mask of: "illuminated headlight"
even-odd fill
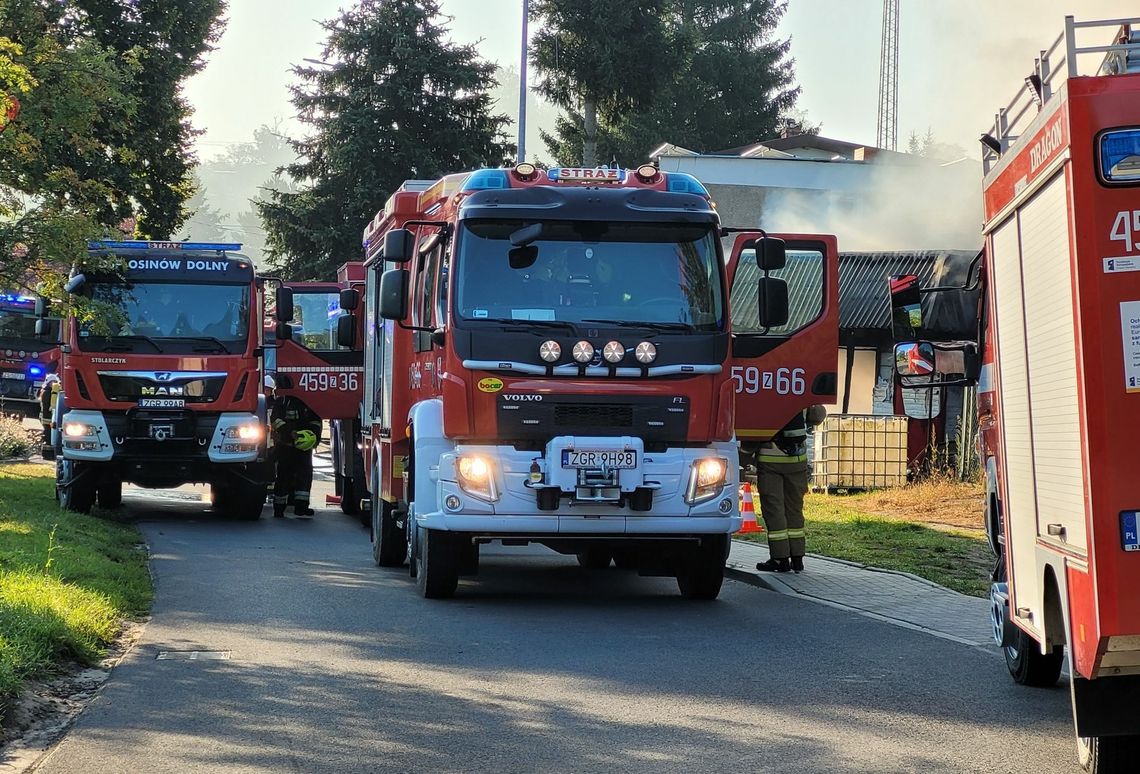
[[[724,487],[728,470],[728,461],[721,457],[707,457],[694,461],[690,473],[689,481],[685,496],[686,502],[691,505],[706,501],[719,496]]]
[[[591,362],[594,356],[595,350],[591,343],[583,340],[576,343],[572,350],[572,356],[575,361],[579,363],[584,364]]]
[[[540,346],[539,355],[544,362],[553,363],[557,361],[561,356],[561,347],[559,343],[553,340],[544,341]]]
[[[63,432],[66,437],[71,438],[96,437],[98,433],[98,427],[89,424],[77,422],[68,422],[64,424]]]
[[[472,496],[488,502],[493,502],[498,499],[493,468],[491,461],[484,457],[476,455],[462,455],[456,461],[458,483],[461,489]]]
[[[615,364],[620,362],[624,359],[625,353],[624,345],[617,341],[610,341],[603,347],[603,357],[607,363]]]
[[[239,440],[247,442],[258,442],[262,437],[263,431],[261,426],[256,424],[247,424],[225,428],[224,436],[225,440]]]
[[[643,341],[636,346],[635,351],[635,358],[640,364],[647,365],[652,363],[656,360],[657,352],[655,345],[647,341]]]

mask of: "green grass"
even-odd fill
[[[54,498],[54,471],[49,466],[28,464],[0,464],[0,710],[26,679],[50,675],[60,664],[70,661],[93,663],[119,631],[123,617],[140,617],[149,609],[152,591],[140,535],[133,527],[111,523],[92,516],[68,513],[58,507]]]
[[[809,494],[804,502],[808,552],[846,560],[874,567],[908,572],[965,594],[983,597],[988,594],[993,557],[984,535],[974,531],[930,527],[924,524],[870,514],[858,510],[859,500],[855,497]],[[766,543],[765,534],[743,536]]]

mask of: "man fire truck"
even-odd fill
[[[272,366],[266,368],[275,374],[278,396],[294,396],[330,425],[330,444],[335,483],[333,499],[346,514],[359,515],[364,472],[360,448],[361,426],[359,414],[363,393],[363,317],[346,314],[354,309],[362,289],[365,272],[362,262],[349,262],[338,268],[337,282],[285,282],[277,292],[274,316],[278,324],[274,329],[266,329],[276,340]],[[352,288],[357,290],[342,297],[342,291]]]
[[[1,292],[0,297],[0,402],[17,401],[30,404],[35,402],[51,363],[57,362],[59,357],[58,341],[59,319],[46,319],[39,327],[42,333],[37,334],[36,298],[13,292]]]
[[[995,634],[1014,680],[1024,685],[1051,686],[1057,682],[1067,652],[1079,761],[1086,770],[1101,773],[1135,771],[1140,729],[1140,490],[1138,482],[1140,419],[1140,113],[1140,19],[1079,23],[1067,16],[1065,33],[1044,53],[1011,106],[998,113],[998,124],[985,135],[985,243],[975,283],[983,289],[979,318],[980,374],[977,380],[981,451],[987,479],[986,525],[997,558],[992,595]],[[945,367],[945,356],[969,354],[972,346],[911,340],[900,344],[896,359],[901,376],[912,381],[922,372],[909,364],[924,360],[940,374],[978,371],[968,363]],[[892,279],[895,318],[912,339],[925,338],[920,307],[930,307],[930,289],[922,305],[913,277]],[[1110,28],[1116,32],[1113,45],[1083,47],[1079,35]]]
[[[83,297],[88,316],[66,320],[64,336],[63,395],[58,405],[57,490],[63,507],[85,513],[96,500],[105,508],[119,504],[123,481],[147,487],[171,487],[194,482],[210,484],[215,508],[239,519],[259,519],[265,501],[269,473],[265,460],[266,411],[260,371],[262,302],[252,262],[238,253],[238,244],[122,241],[90,243],[89,258],[99,268],[72,275],[65,290]]]
[[[651,164],[635,169],[544,169],[524,165],[446,176],[424,191],[398,190],[366,229],[364,460],[368,474],[374,557],[378,565],[398,566],[407,559],[424,597],[452,596],[460,576],[476,573],[480,545],[495,540],[509,546],[537,542],[589,565],[636,567],[642,575],[675,577],[685,597],[711,600],[719,594],[730,536],[741,524],[737,495],[739,439],[751,446],[771,438],[798,410],[834,399],[837,340],[837,251],[834,237],[736,231],[729,261],[723,258],[719,218],[705,188],[691,175],[663,173]]]

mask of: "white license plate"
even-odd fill
[[[183,408],[185,405],[185,399],[155,398],[143,398],[139,400],[138,406],[141,408]]]
[[[5,372],[1,375],[6,379],[19,380],[26,380],[26,374],[19,372]]]
[[[629,469],[637,467],[637,452],[632,450],[562,450],[562,468],[600,468],[604,465],[612,469]]]

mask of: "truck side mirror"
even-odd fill
[[[928,342],[906,342],[895,345],[895,358],[896,372],[899,376],[910,377],[930,377],[935,373],[936,367],[935,362],[936,356],[934,346]]]
[[[408,313],[408,301],[407,297],[410,278],[410,272],[404,269],[391,269],[382,274],[380,283],[379,302],[379,315],[382,319],[395,320],[405,320]]]
[[[45,318],[40,318],[35,320],[34,331],[37,337],[46,335],[48,332],[48,322]]]
[[[339,305],[340,309],[351,312],[357,309],[359,304],[359,293],[356,289],[350,288],[340,290],[339,301]]]
[[[789,319],[789,300],[787,283],[782,279],[770,277],[761,277],[758,281],[759,324],[766,329],[786,325]]]
[[[337,321],[337,342],[339,346],[345,347],[351,349],[355,348],[356,318],[351,315],[341,315]]]
[[[275,292],[275,319],[280,323],[288,323],[294,319],[293,289],[279,285]]]
[[[279,346],[283,342],[292,340],[293,336],[293,329],[287,322],[278,322],[275,327],[274,332],[276,342]]]
[[[74,294],[78,292],[86,282],[86,278],[84,274],[80,273],[72,276],[64,286],[63,290],[69,294]]]
[[[35,300],[34,313],[37,318],[46,318],[48,311],[48,303],[47,299],[41,296],[37,296]]]
[[[889,282],[891,305],[892,333],[895,342],[914,342],[922,339],[922,316],[921,297],[918,276],[912,274],[889,277]]]
[[[414,243],[414,235],[409,229],[395,229],[384,234],[383,251],[383,259],[399,264],[405,263],[412,258]]]
[[[782,239],[771,237],[763,237],[755,242],[755,251],[758,268],[763,272],[782,270],[786,264],[786,242]]]

